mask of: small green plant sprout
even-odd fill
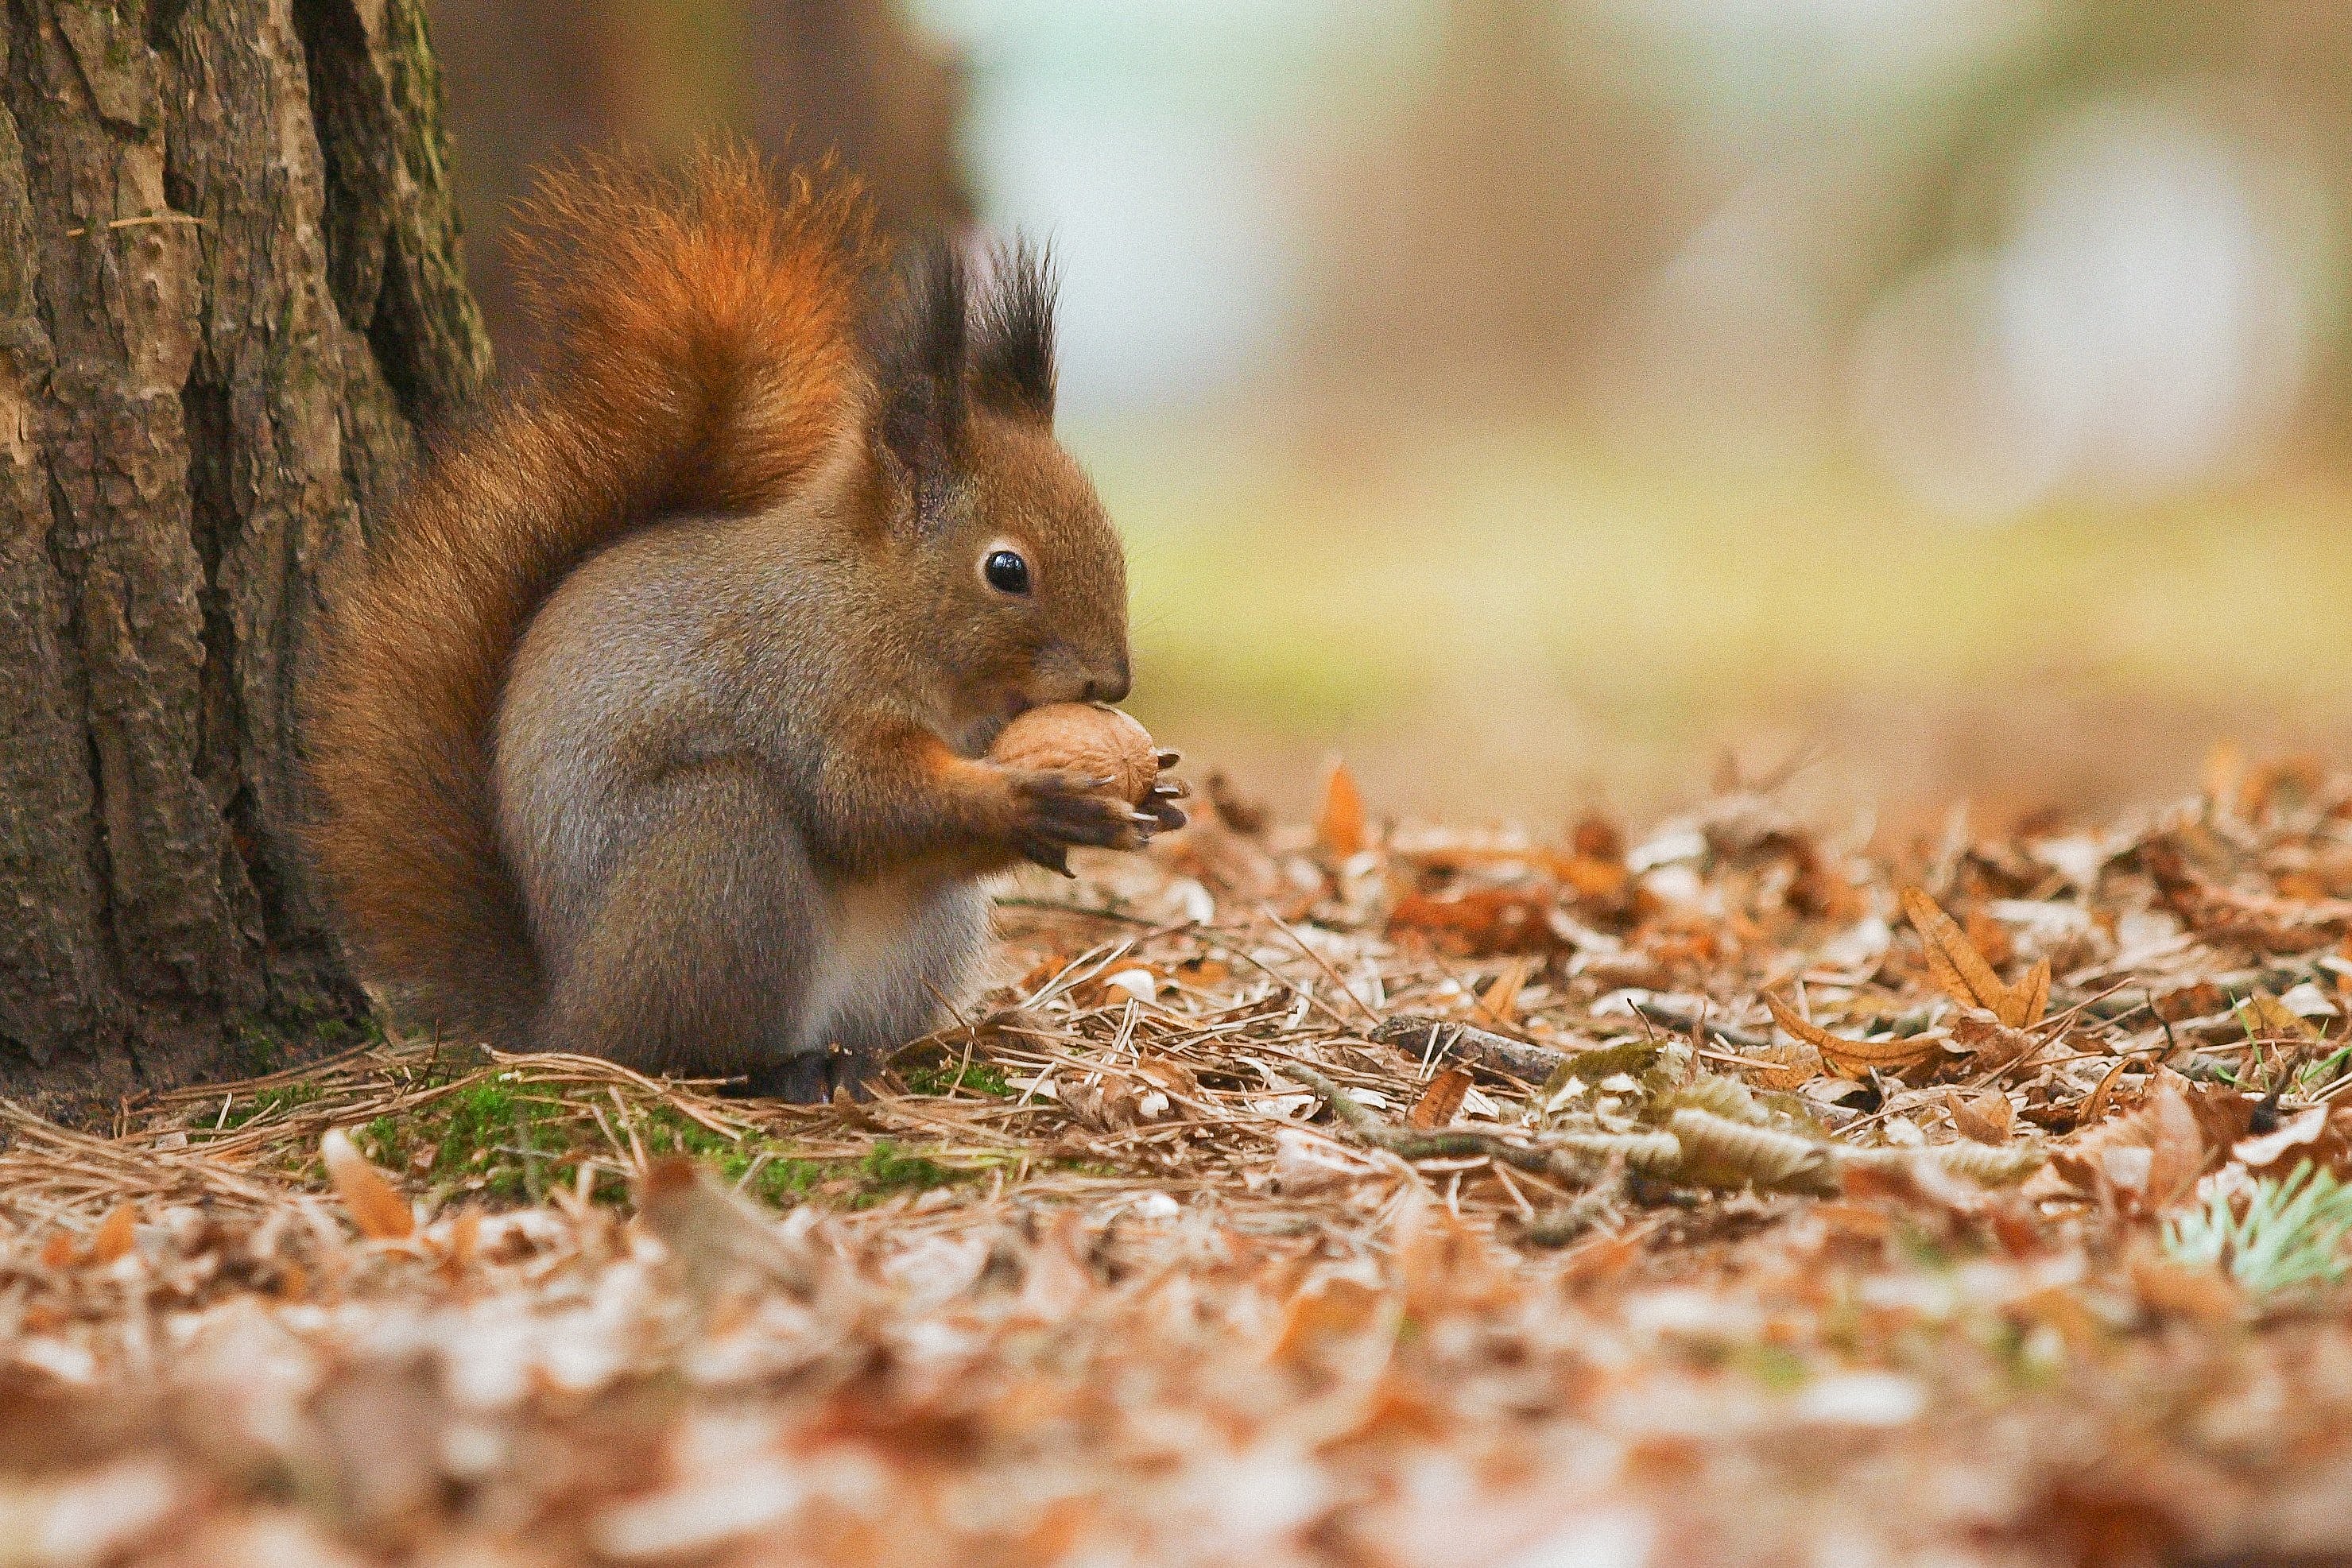
[[[2164,1248],[2174,1260],[2189,1265],[2222,1265],[2250,1294],[2260,1297],[2295,1288],[2336,1283],[2352,1270],[2345,1241],[2352,1235],[2352,1188],[2305,1160],[2285,1179],[2265,1176],[2256,1180],[2242,1214],[2234,1213],[2231,1191],[2217,1186],[2201,1207],[2168,1220],[2163,1235]]]

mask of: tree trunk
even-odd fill
[[[440,125],[440,89],[418,0],[8,0],[0,61],[0,1091],[86,1115],[131,1089],[250,1071],[362,1005],[303,876],[294,694],[326,580],[350,560],[413,452],[415,425],[461,405],[486,376],[489,350],[464,286]]]

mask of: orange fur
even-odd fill
[[[316,795],[315,854],[364,974],[404,991],[424,1019],[513,1048],[523,1044],[544,988],[520,900],[499,843],[491,779],[493,732],[507,663],[545,595],[588,555],[664,514],[759,510],[786,497],[826,445],[856,421],[864,390],[856,339],[859,296],[878,259],[864,197],[848,183],[795,173],[781,192],[754,154],[729,150],[702,153],[673,182],[617,162],[598,162],[549,177],[525,212],[530,233],[520,246],[530,299],[554,352],[548,373],[441,452],[404,498],[366,568],[331,611],[320,668],[307,693]]]

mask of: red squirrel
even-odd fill
[[[527,208],[519,256],[549,368],[434,455],[330,614],[308,705],[319,867],[361,967],[421,1019],[508,1048],[582,1051],[648,1071],[744,1079],[751,1092],[821,1097],[840,1071],[929,1030],[976,967],[990,928],[986,876],[1025,859],[1064,870],[1069,845],[1132,850],[1183,819],[1167,785],[1137,808],[1092,791],[1100,780],[988,761],[991,738],[1033,705],[1121,699],[1129,688],[1123,549],[1089,481],[1055,437],[1054,281],[1041,255],[1016,245],[979,278],[942,243],[893,268],[856,186],[821,169],[778,182],[758,157],[728,148],[700,152],[674,178],[608,161],[549,176]]]

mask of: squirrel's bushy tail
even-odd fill
[[[674,180],[620,161],[587,163],[546,178],[527,208],[518,259],[551,358],[538,380],[436,452],[330,612],[324,653],[307,693],[312,777],[320,808],[313,851],[363,973],[405,997],[420,1018],[512,1048],[525,1043],[544,988],[520,898],[498,840],[492,754],[498,705],[509,658],[532,613],[570,570],[603,545],[666,513],[755,510],[783,498],[854,415],[860,388],[856,313],[877,256],[864,198],[849,182],[797,172],[780,187],[757,155],[732,147],[702,152]]]

